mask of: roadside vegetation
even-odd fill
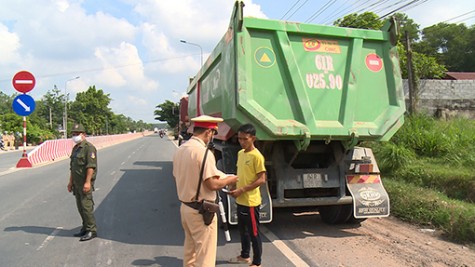
[[[82,123],[90,135],[102,135],[119,134],[137,131],[153,130],[154,125],[140,121],[134,121],[133,119],[122,114],[116,114],[111,110],[110,105],[112,98],[101,89],[91,86],[84,92],[77,93],[74,100],[69,100],[67,95],[63,94],[56,86],[36,101],[36,106],[35,111],[27,118],[27,140],[34,145],[39,144],[43,141],[60,138],[64,135],[63,124],[65,113],[65,107],[67,112],[67,124],[68,136],[70,136],[70,131],[75,123]],[[23,131],[23,118],[15,113],[12,108],[12,104],[18,93],[11,94],[10,96],[0,91],[0,134],[13,134],[17,144],[22,141],[21,134]]]
[[[475,165],[475,121],[469,119],[457,118],[446,121],[440,120],[424,115],[406,116],[404,125],[389,142],[368,144],[374,150],[383,178],[383,182],[390,196],[392,215],[421,226],[442,230],[447,238],[454,241],[475,244],[475,173],[472,169]]]

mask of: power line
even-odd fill
[[[322,20],[322,24],[326,24],[326,23],[330,17],[332,17],[333,14],[330,14],[330,15],[326,17]],[[340,8],[346,5],[350,0],[348,0],[344,2],[337,8],[336,9],[336,10],[340,10]]]
[[[366,10],[367,12],[371,11],[372,8],[376,8],[378,6],[383,4],[388,1],[390,0],[380,0],[376,2],[363,9],[361,9],[355,12],[358,13],[359,13]]]
[[[402,6],[397,8],[386,14],[380,17],[379,19],[382,19],[404,8],[414,4],[420,1],[421,0],[412,0],[412,1]]]
[[[472,11],[465,13],[461,15],[459,15],[455,17],[451,18],[441,22],[442,23],[448,22],[448,21],[456,19],[471,13],[475,12],[475,10],[472,10]]]
[[[300,11],[300,7],[301,8],[309,1],[307,0],[299,6],[287,19],[288,21],[299,9]]]
[[[461,20],[459,20],[453,23],[457,23],[456,24],[464,21],[468,21],[470,19],[475,18],[475,16],[472,16]]]
[[[349,7],[342,10],[333,16],[335,19],[335,17],[338,18],[340,14],[348,14],[344,12],[346,12],[355,6],[358,2],[363,1],[361,0],[357,0],[356,2],[349,6]],[[329,20],[325,21],[322,23],[326,24],[330,21],[327,21]]]
[[[330,0],[323,6],[309,17],[305,22],[307,23],[312,21],[316,18],[323,12],[326,10],[337,1],[335,0]]]
[[[390,5],[386,6],[374,11],[376,13],[383,12],[383,11],[391,8],[400,4],[404,4],[403,3],[411,0],[401,0],[397,2]]]
[[[280,19],[281,20],[283,20],[286,15],[302,0],[297,0],[287,11]]]
[[[401,9],[400,11],[403,12],[401,11],[406,11],[418,6],[427,2],[428,1],[430,0],[423,0],[422,2],[418,3],[406,8]]]
[[[126,64],[122,65],[118,65],[107,67],[97,68],[85,69],[77,71],[64,72],[60,73],[44,74],[40,74],[36,77],[41,77],[43,78],[59,76],[66,75],[74,75],[84,73],[88,73],[101,71],[108,70],[124,68],[133,66],[142,65],[153,63],[184,58],[197,54],[193,54],[191,55],[187,55],[167,58],[161,59],[156,59],[134,63]],[[1,79],[0,82],[9,82],[12,80],[10,79]]]

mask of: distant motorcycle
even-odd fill
[[[5,150],[5,148],[4,143],[2,139],[0,139],[0,148],[1,150]]]
[[[159,133],[159,134],[162,139],[164,135],[164,133],[161,129]]]

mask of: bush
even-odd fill
[[[443,194],[400,181],[392,179],[385,179],[384,183],[391,200],[391,213],[396,216],[404,220],[421,225],[428,226],[433,226],[443,230],[448,238],[461,242],[475,242],[475,205],[472,204],[450,199]]]
[[[449,238],[458,241],[475,243],[475,199],[475,175],[472,170],[475,163],[475,121],[459,118],[448,121],[441,121],[425,115],[407,116],[404,125],[388,143],[370,142],[368,146],[372,147],[383,175],[393,178],[384,180],[385,187],[390,195],[392,214],[400,218],[417,224],[434,226],[444,231]]]
[[[415,153],[411,150],[403,146],[399,145],[390,142],[386,142],[374,148],[375,150],[376,158],[378,162],[378,166],[382,172],[388,173],[392,173],[398,169],[406,166],[415,159]]]

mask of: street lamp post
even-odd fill
[[[67,139],[67,104],[68,100],[67,93],[67,85],[69,81],[75,80],[81,78],[78,76],[75,77],[66,81],[65,84],[65,96],[64,109],[63,126],[64,134],[64,138]]]
[[[180,42],[191,45],[196,46],[200,48],[200,66],[204,65],[203,64],[203,51],[201,46],[195,43],[188,42],[185,40],[180,40]]]

